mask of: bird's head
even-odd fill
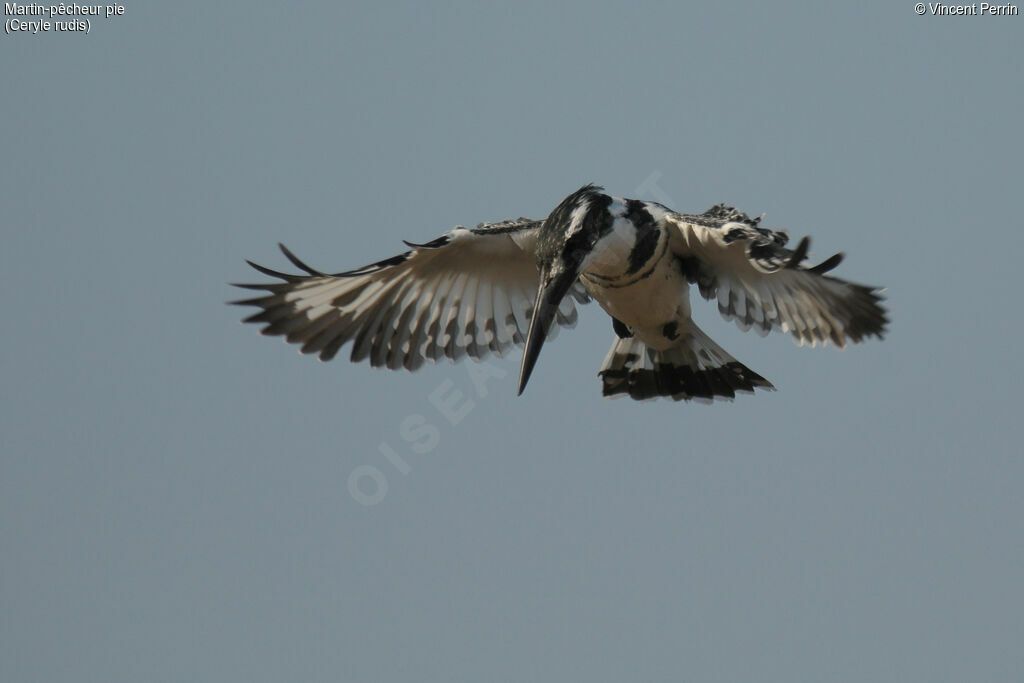
[[[612,199],[603,193],[600,187],[588,184],[564,199],[546,219],[540,229],[536,249],[536,255],[539,274],[539,284],[528,333],[520,374],[518,393],[522,394],[528,381],[561,302],[579,276],[598,238],[608,230],[612,218],[607,209]]]

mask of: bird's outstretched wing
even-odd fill
[[[734,320],[742,330],[753,328],[763,335],[775,328],[790,333],[798,344],[833,343],[844,348],[848,339],[855,343],[872,336],[882,337],[888,320],[878,289],[845,281],[825,274],[841,263],[842,255],[837,254],[815,266],[804,267],[810,240],[803,238],[795,249],[785,248],[788,237],[785,232],[759,227],[759,219],[752,219],[731,207],[718,205],[698,216],[668,212],[663,219],[674,228],[671,246],[690,282],[695,283],[705,299],[717,298],[719,310],[725,318]]]
[[[284,282],[235,285],[240,287],[269,292],[264,296],[232,302],[262,309],[244,321],[264,324],[263,335],[284,335],[288,342],[300,344],[302,353],[318,353],[321,360],[331,360],[346,342],[353,341],[351,358],[355,363],[368,358],[373,366],[413,370],[444,357],[455,361],[467,355],[477,360],[491,352],[500,357],[512,344],[523,345],[527,333],[539,276],[533,252],[541,222],[523,218],[469,228],[458,227],[425,245],[407,243],[411,251],[352,271],[328,275],[309,267],[280,244],[283,253],[304,275],[284,274],[248,261],[254,269]],[[577,321],[573,299],[581,303],[589,300],[578,283],[558,307],[557,324],[570,327]],[[552,325],[551,337],[558,329]]]

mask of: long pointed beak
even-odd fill
[[[552,276],[544,269],[541,273],[540,282],[527,337],[525,350],[522,362],[517,395],[521,395],[530,377],[550,328],[554,320],[561,301],[577,278],[578,274],[571,270]]]

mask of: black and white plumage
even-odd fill
[[[700,215],[679,214],[657,203],[611,197],[589,184],[566,198],[544,221],[524,218],[452,230],[428,244],[407,244],[411,251],[355,270],[327,275],[308,266],[281,245],[284,255],[305,274],[284,274],[250,262],[251,267],[281,282],[237,285],[267,292],[261,297],[232,302],[261,309],[244,321],[263,324],[263,334],[279,335],[328,361],[351,341],[351,359],[389,368],[419,369],[425,361],[501,356],[514,345],[525,346],[518,391],[524,390],[545,339],[553,338],[560,326],[573,327],[577,315],[574,304],[595,299],[612,318],[616,338],[600,372],[605,396],[628,395],[634,398],[713,399],[774,387],[711,340],[690,318],[689,288],[692,283],[706,299],[717,299],[720,312],[744,329],[788,331],[799,344],[845,344],[884,334],[887,319],[878,290],[826,275],[843,259],[838,254],[813,267],[805,267],[809,239],[788,250],[786,233],[760,227],[758,220],[720,204]]]

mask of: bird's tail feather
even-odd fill
[[[755,387],[774,391],[771,383],[736,360],[692,322],[688,333],[681,335],[677,345],[661,351],[652,349],[635,337],[617,339],[609,352],[599,373],[602,381],[604,395],[610,397],[625,395],[640,400],[665,396],[674,400],[695,399],[709,402],[717,398],[732,399],[737,392],[753,393]]]

